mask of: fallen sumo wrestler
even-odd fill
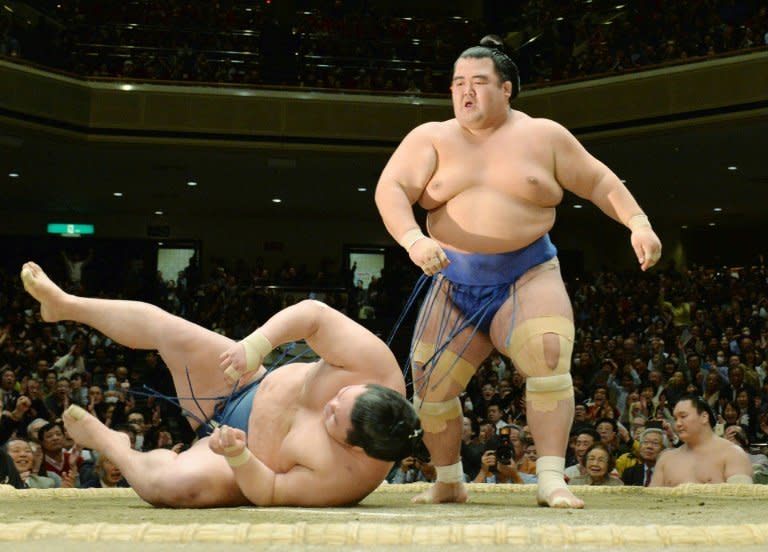
[[[171,371],[180,406],[186,413],[200,412],[189,420],[194,429],[213,430],[180,454],[164,449],[142,453],[132,449],[126,434],[114,431],[80,407],[72,406],[62,416],[68,432],[78,444],[106,455],[118,466],[136,493],[152,505],[171,507],[211,507],[249,505],[337,506],[357,503],[380,485],[395,461],[409,455],[422,430],[412,405],[404,398],[405,384],[400,368],[388,347],[372,333],[334,309],[316,301],[305,300],[274,315],[251,335],[238,342],[142,302],[79,297],[64,292],[32,261],[24,264],[20,277],[27,292],[39,302],[43,321],[71,320],[88,325],[126,347],[157,350]],[[314,362],[295,362],[268,373],[261,361],[278,345],[303,339],[321,359]]]

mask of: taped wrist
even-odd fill
[[[266,356],[272,351],[273,347],[271,343],[261,332],[257,330],[242,340],[245,349],[246,371],[250,372],[258,369]]]
[[[248,448],[244,448],[239,455],[233,457],[225,456],[227,463],[232,467],[238,467],[246,463],[250,458],[252,456],[250,451]]]
[[[446,483],[455,483],[464,482],[464,475],[462,462],[460,461],[456,463],[446,466],[436,466],[436,481]]]
[[[408,251],[415,243],[421,239],[426,237],[418,227],[409,230],[400,238],[399,242],[402,247]]]
[[[641,228],[650,228],[651,226],[650,222],[646,214],[638,214],[631,217],[627,223],[627,227],[633,232]]]

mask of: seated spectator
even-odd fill
[[[59,421],[46,424],[38,431],[39,441],[44,454],[43,467],[49,477],[59,477],[62,487],[72,487],[76,486],[77,475],[83,460],[80,454],[81,449],[75,446],[71,451],[65,449],[65,433],[62,425]]]
[[[93,472],[93,477],[81,484],[79,488],[127,488],[129,485],[122,475],[121,471],[115,464],[111,462],[107,456],[102,454],[97,459]]]
[[[516,463],[512,459],[508,462],[498,462],[495,450],[486,450],[481,458],[481,466],[479,471],[473,482],[478,483],[512,483],[521,484],[524,482],[517,469]]]
[[[24,484],[16,468],[12,459],[4,449],[5,448],[0,447],[0,485],[10,485],[18,489],[24,488]]]
[[[479,427],[477,432],[474,429],[475,425],[469,417],[465,416],[463,420],[461,450],[462,465],[465,473],[466,480],[470,481],[474,480],[480,468],[480,461],[485,448],[485,442],[487,434],[493,431],[492,427],[488,424],[485,435],[481,438]]]
[[[56,486],[55,480],[49,477],[38,474],[35,468],[35,456],[31,444],[25,439],[14,438],[7,443],[6,448],[8,454],[13,461],[15,467],[23,483],[24,488],[52,488]]]
[[[625,453],[633,451],[634,441],[627,430],[616,421],[616,419],[604,417],[599,419],[595,423],[595,428],[600,436],[600,440],[611,453],[614,459]]]
[[[436,471],[434,466],[430,463],[422,459],[412,456],[403,459],[392,471],[387,479],[390,483],[397,484],[404,484],[418,482],[433,482],[436,477]]]
[[[602,442],[598,442],[587,450],[582,460],[585,471],[585,475],[577,476],[568,481],[568,485],[622,486],[623,482],[617,476],[612,473],[615,465],[614,459],[609,449]]]
[[[750,450],[750,444],[747,433],[744,427],[740,425],[730,425],[725,428],[724,438],[744,450],[752,464],[753,470],[753,474],[756,479],[758,475],[763,476],[768,476],[768,455],[761,453],[752,453]]]
[[[625,485],[640,486],[649,486],[651,481],[655,465],[658,458],[662,451],[667,448],[668,444],[667,438],[662,429],[654,428],[650,428],[643,431],[639,438],[640,446],[638,456],[639,462],[634,465],[627,467],[621,474],[621,478]]]
[[[732,483],[751,484],[753,480],[752,464],[743,450],[714,433],[715,416],[707,401],[697,396],[686,395],[682,397],[674,407],[674,414],[677,432],[680,439],[684,444],[678,448],[668,450],[659,457],[650,486],[674,486],[684,483]]]
[[[583,458],[587,450],[591,448],[595,443],[600,442],[600,436],[594,428],[586,427],[577,431],[573,447],[575,460],[576,463],[571,465],[565,469],[565,475],[568,480],[572,479],[576,477],[586,475]]]

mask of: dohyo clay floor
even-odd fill
[[[745,552],[768,552],[768,485],[687,485],[672,489],[649,489],[634,487],[579,487],[577,492],[587,503],[585,510],[554,510],[535,506],[535,486],[470,484],[470,503],[462,505],[412,505],[409,498],[427,486],[420,484],[408,485],[383,485],[357,506],[344,508],[266,508],[252,507],[192,510],[157,509],[145,503],[130,489],[95,489],[17,490],[0,485],[0,549],[9,551],[44,550],[98,550],[142,552],[165,550],[206,551],[222,549],[233,550],[305,550],[310,551],[385,550],[389,551],[508,550],[512,548],[535,552],[605,550],[640,550],[659,549],[696,552],[732,551]]]

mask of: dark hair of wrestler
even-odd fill
[[[504,51],[504,45],[501,39],[495,35],[487,35],[481,40],[479,45],[470,47],[462,52],[457,59],[468,58],[473,58],[478,59],[489,58],[493,61],[496,73],[499,79],[499,84],[509,81],[512,83],[512,93],[509,99],[511,104],[512,100],[518,96],[521,87],[520,82],[519,71],[516,65],[508,55]]]
[[[680,397],[677,402],[686,401],[684,400],[690,401],[692,405],[696,410],[699,415],[700,415],[706,412],[708,414],[709,424],[713,430],[716,424],[716,418],[713,409],[707,401],[701,397],[693,394],[685,394]]]
[[[377,384],[368,384],[364,393],[358,397],[351,411],[351,427],[347,434],[347,441],[349,445],[361,447],[369,457],[386,461],[396,461],[411,455],[414,443],[421,435],[420,423],[415,410],[407,399],[393,390]]]

